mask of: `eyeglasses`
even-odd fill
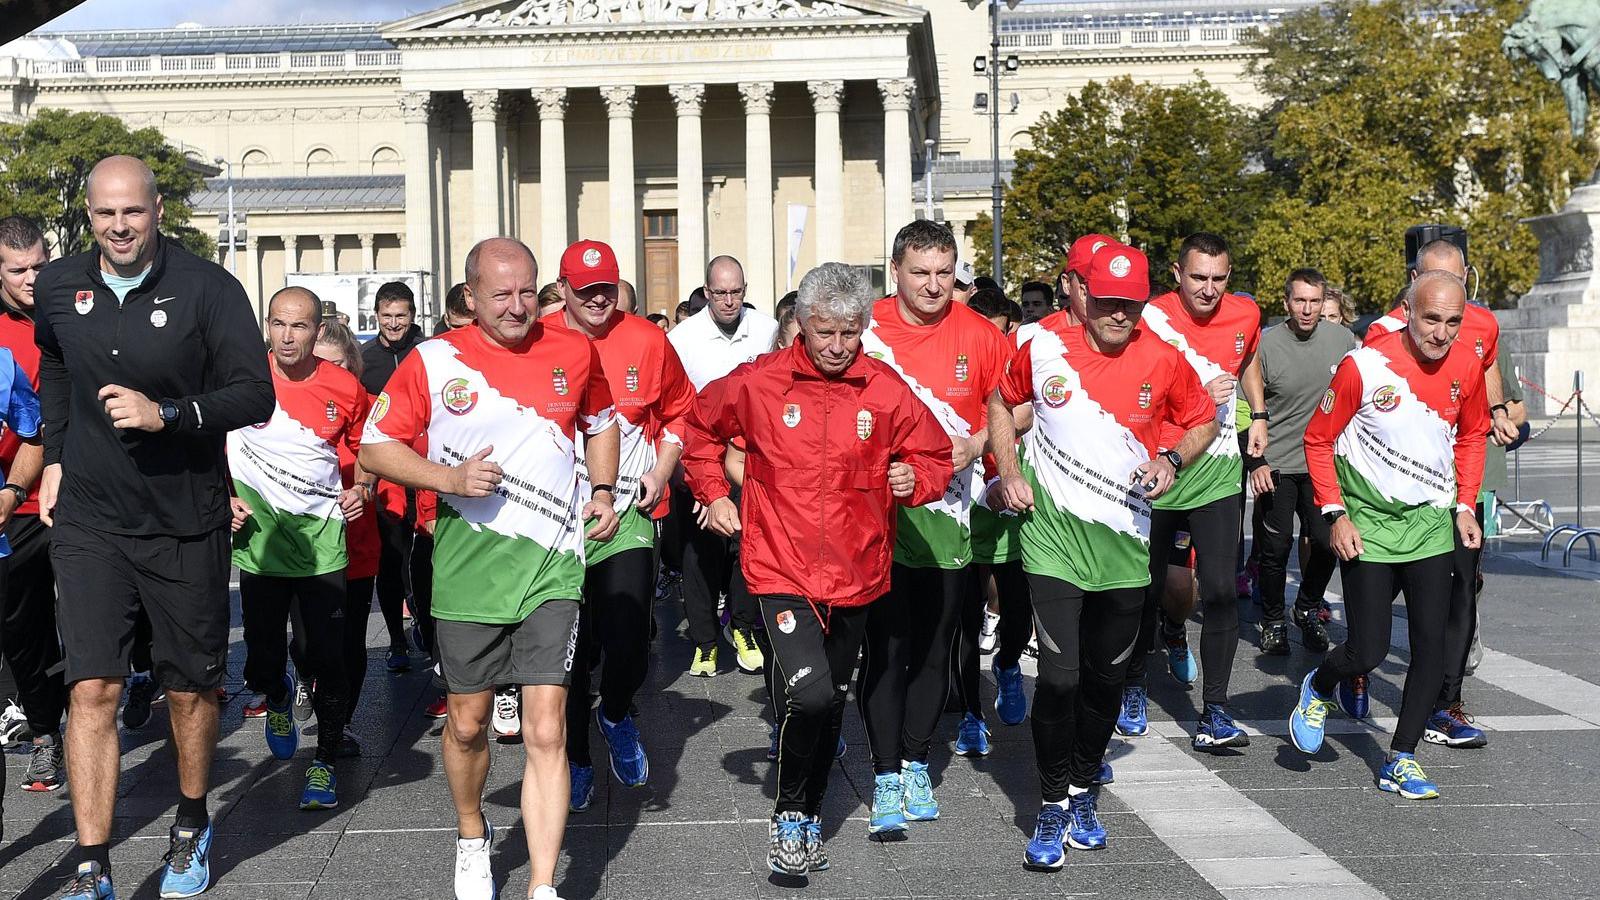
[[[746,287],[738,287],[740,288],[725,290],[707,290],[704,292],[708,297],[717,298],[731,298],[741,296],[745,293]]]

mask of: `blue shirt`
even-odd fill
[[[119,306],[123,304],[128,293],[142,283],[152,267],[148,265],[144,270],[132,277],[120,276],[114,272],[102,271],[101,274],[106,285],[118,298]]]
[[[0,347],[0,413],[3,417],[3,424],[17,433],[19,437],[30,439],[38,437],[40,432],[41,413],[39,400],[26,374],[15,360],[10,348]],[[8,539],[0,533],[0,559],[10,555],[11,549]]]

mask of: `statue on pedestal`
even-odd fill
[[[1600,3],[1595,0],[1532,0],[1525,15],[1509,27],[1502,42],[1503,51],[1513,59],[1526,59],[1535,64],[1546,78],[1557,82],[1566,100],[1572,135],[1580,140],[1585,134],[1590,110],[1588,90],[1591,86],[1600,91]]]

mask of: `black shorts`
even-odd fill
[[[58,586],[58,625],[64,646],[67,684],[91,678],[123,678],[128,674],[130,653],[140,606],[151,620],[153,677],[163,688],[179,692],[214,690],[225,678],[230,617],[229,588],[231,537],[226,529],[186,537],[121,535],[62,521],[52,531],[50,552]]]

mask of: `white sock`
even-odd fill
[[[1059,801],[1044,803],[1045,806],[1052,806],[1052,805],[1064,810],[1068,808],[1069,804],[1068,800],[1063,800]]]
[[[1069,786],[1068,793],[1069,798],[1077,796],[1088,792],[1088,790],[1090,789],[1076,786]]]

